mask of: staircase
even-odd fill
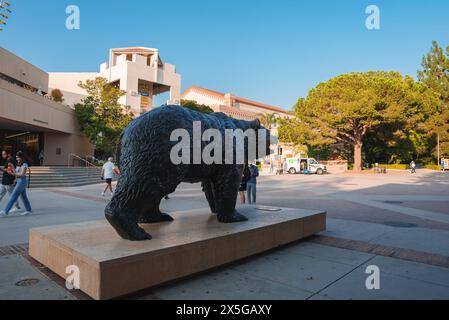
[[[80,186],[101,183],[103,182],[100,178],[101,168],[93,167],[31,167],[31,173],[30,188],[69,187]]]

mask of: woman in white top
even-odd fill
[[[27,196],[26,190],[28,186],[28,180],[27,173],[28,175],[29,166],[24,153],[20,151],[16,155],[17,166],[14,170],[13,166],[9,167],[8,173],[16,177],[16,184],[14,189],[8,200],[8,202],[4,210],[0,212],[0,217],[4,217],[8,215],[14,205],[20,196],[27,211],[19,215],[25,216],[31,214],[32,210],[31,205]]]

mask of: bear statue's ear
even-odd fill
[[[254,129],[259,129],[261,126],[260,120],[258,119],[256,119],[251,122],[251,127]]]

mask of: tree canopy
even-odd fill
[[[211,113],[215,111],[208,106],[203,104],[199,104],[195,101],[191,100],[181,100],[181,106],[200,112],[205,113]]]
[[[53,89],[50,94],[50,96],[53,101],[62,103],[64,101],[63,94],[60,89]]]
[[[95,146],[96,150],[96,154],[100,157],[107,157],[114,153],[117,146],[120,140],[120,136],[125,127],[133,120],[133,114],[129,111],[130,107],[121,105],[118,100],[125,92],[109,84],[105,78],[98,77],[94,80],[89,80],[79,83],[79,87],[85,89],[88,95],[81,102],[75,105],[75,112],[77,113],[81,130]]]
[[[262,113],[257,115],[258,118],[261,123],[265,128],[269,129],[278,122],[279,116],[277,113]]]
[[[7,19],[8,19],[11,12],[10,8],[11,6],[11,5],[10,1],[0,0],[0,31],[2,31],[4,29],[1,27],[7,24]]]
[[[440,94],[441,99],[445,104],[449,103],[449,45],[445,51],[440,46],[435,40],[432,44],[432,47],[429,53],[423,57],[422,62],[422,70],[418,70],[418,79],[429,87],[435,91]]]
[[[433,90],[439,95],[442,105],[438,111],[429,121],[428,126],[428,130],[439,137],[441,142],[440,149],[442,155],[449,156],[449,46],[444,51],[436,41],[434,41],[431,50],[427,55],[423,57],[422,64],[422,70],[418,70],[418,79]],[[433,152],[435,155],[436,151],[434,147]]]
[[[281,121],[280,139],[289,142],[318,146],[328,145],[337,142],[353,147],[354,163],[354,168],[359,171],[362,166],[362,148],[365,135],[370,131],[385,126],[390,126],[404,129],[408,126],[412,126],[424,122],[429,119],[438,107],[439,103],[437,95],[425,85],[415,81],[409,76],[404,77],[396,72],[373,71],[364,73],[353,73],[337,76],[311,90],[306,99],[299,99],[295,107],[296,119]],[[418,130],[425,130],[424,126],[419,125]]]

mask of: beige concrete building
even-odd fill
[[[85,91],[78,86],[79,82],[98,77],[106,78],[108,82],[115,85],[127,93],[118,101],[123,105],[130,106],[133,114],[137,116],[153,108],[153,96],[166,92],[170,94],[167,100],[167,104],[180,104],[181,76],[176,73],[176,69],[174,65],[162,62],[158,49],[139,47],[130,47],[128,48],[120,48],[110,49],[109,58],[109,63],[104,63],[100,65],[99,72],[83,72],[77,73],[51,72],[49,75],[49,85],[51,89],[58,88],[63,92],[65,100],[68,104],[72,105],[78,102],[86,95]]]
[[[182,93],[181,99],[186,100],[191,100],[208,106],[216,112],[222,112],[237,119],[246,120],[253,120],[260,117],[264,114],[274,114],[278,117],[293,117],[293,112],[274,106],[239,97],[230,93],[223,93],[213,90],[203,88],[196,86],[191,86]],[[262,165],[268,165],[269,163],[282,158],[295,156],[296,152],[294,146],[290,144],[280,143],[272,146],[276,153],[262,160]],[[278,128],[277,124],[271,124],[270,131],[274,136],[278,136]]]
[[[223,93],[216,91],[195,86],[191,86],[182,93],[181,99],[196,101],[197,103],[206,105],[213,109],[216,112],[222,112],[235,118],[245,120],[253,120],[266,113],[272,114],[274,113],[281,117],[288,117],[292,116],[292,113],[284,109],[236,96],[230,93]]]
[[[84,157],[93,155],[94,149],[85,136],[79,130],[77,116],[71,108],[64,104],[52,101],[46,95],[49,91],[49,75],[44,71],[0,47],[0,149],[5,149],[14,153],[21,150],[27,153],[33,165],[39,165],[39,154],[43,151],[44,165],[66,165],[73,162],[76,156]]]

